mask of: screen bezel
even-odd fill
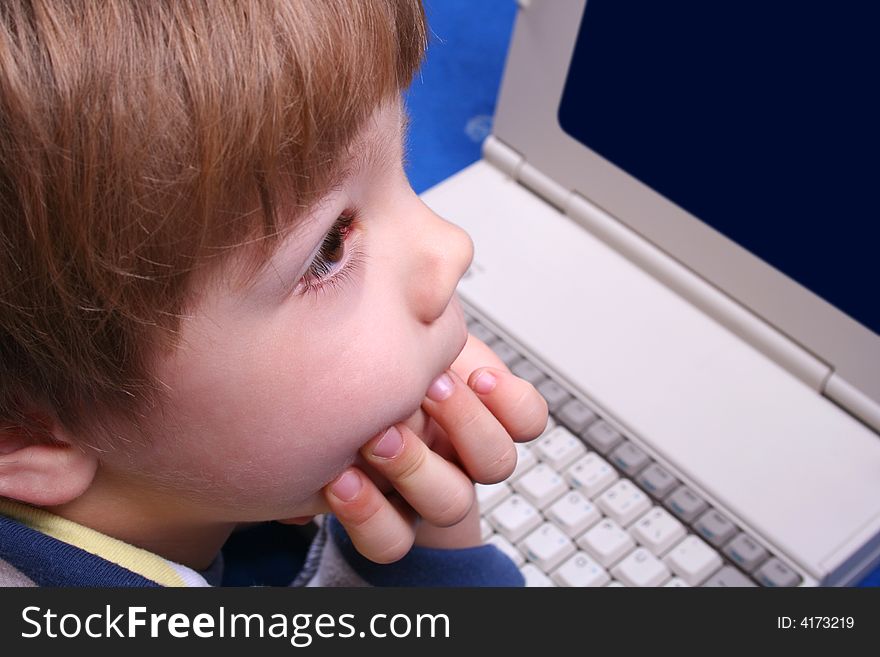
[[[880,400],[880,337],[846,314],[572,138],[559,125],[558,112],[586,1],[575,0],[568,2],[532,2],[517,18],[496,112],[493,131],[496,137],[524,156],[526,161],[566,189],[579,193],[782,332],[832,368],[839,376],[874,400]]]

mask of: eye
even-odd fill
[[[301,280],[299,284],[303,292],[317,292],[327,283],[339,284],[348,277],[362,261],[362,254],[356,249],[346,260],[346,242],[358,217],[357,213],[353,211],[346,211],[340,215],[325,237],[318,251]]]
[[[345,250],[345,242],[355,218],[353,213],[343,213],[336,221],[326,235],[319,250],[308,269],[306,275],[312,279],[322,279],[331,273],[334,265],[340,262],[343,258]]]

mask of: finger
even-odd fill
[[[512,473],[516,463],[516,450],[506,429],[477,396],[454,371],[448,370],[432,383],[422,404],[426,411],[446,433],[468,475],[480,483],[496,483],[505,479]]]
[[[381,435],[368,442],[361,450],[362,457],[392,484],[397,491],[423,519],[436,526],[448,527],[461,521],[468,513],[473,505],[475,497],[473,483],[459,468],[428,448],[421,439],[402,423],[391,427]]]
[[[456,549],[480,546],[483,542],[481,528],[481,510],[478,504],[474,504],[466,516],[458,523],[450,527],[439,527],[428,522],[420,522],[416,530],[415,545],[429,547],[445,549]]]
[[[333,513],[345,528],[355,547],[363,556],[378,563],[391,563],[405,556],[412,547],[415,535],[415,514],[386,496],[357,468],[350,467],[324,488],[324,496]]]
[[[468,379],[468,385],[478,396],[482,402],[500,422],[515,441],[528,441],[540,435],[546,427],[548,419],[548,409],[547,402],[531,383],[504,370],[484,366],[472,372]]]
[[[483,342],[469,333],[465,346],[450,367],[454,371],[464,380],[468,380],[469,374],[481,367],[492,367],[504,371],[509,371],[504,362]]]

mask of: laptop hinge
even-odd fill
[[[483,142],[483,157],[498,169],[562,211],[569,193],[554,181],[526,162],[524,156],[513,149],[492,134]]]
[[[571,193],[565,209],[566,214],[593,234],[695,306],[783,367],[820,394],[832,369],[824,362],[714,286],[631,229],[607,214],[578,193]]]
[[[484,141],[483,154],[485,159],[528,189],[559,209],[602,241],[747,342],[819,393],[824,393],[825,384],[832,372],[832,368],[778,330],[767,323],[634,231],[609,215],[579,194],[566,189],[525,161],[524,157],[493,135]]]
[[[833,373],[828,379],[824,391],[826,396],[877,431],[880,431],[880,406],[874,401],[846,381],[837,373]]]
[[[519,174],[519,168],[525,160],[521,154],[508,146],[493,135],[489,135],[484,141],[482,145],[482,152],[483,158],[509,177],[517,181]]]

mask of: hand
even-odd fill
[[[472,481],[492,484],[509,477],[516,464],[516,452],[512,440],[527,441],[541,434],[547,423],[547,404],[531,384],[513,375],[482,342],[471,336],[459,360],[432,385],[419,413],[370,440],[360,451],[368,466],[378,474],[377,481],[387,480],[394,489],[388,496],[361,470],[352,466],[325,488],[325,497],[331,509],[345,527],[356,548],[368,558],[385,564],[403,557],[417,539],[416,526],[420,518],[419,544],[440,547],[462,547],[479,544],[479,520]],[[475,363],[489,360],[494,366],[471,369]],[[470,371],[466,381],[458,373]],[[412,430],[414,424],[422,433]]]

